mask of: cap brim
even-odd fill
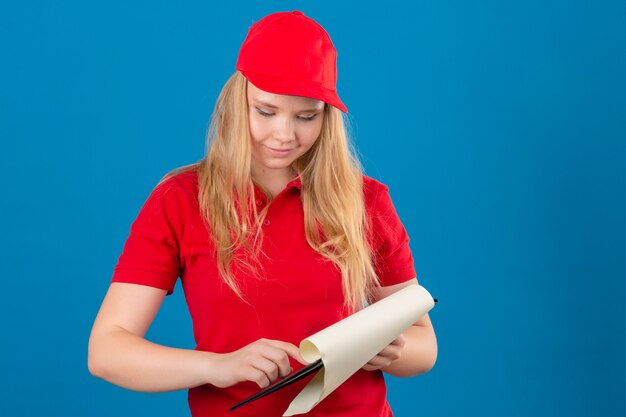
[[[331,90],[299,80],[295,80],[272,77],[265,75],[239,69],[240,72],[256,87],[264,91],[275,94],[301,96],[320,100],[337,108],[346,114],[348,111],[346,107],[342,102],[335,91]]]

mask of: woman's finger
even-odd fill
[[[253,367],[249,367],[245,375],[245,379],[256,383],[260,388],[264,388],[270,385],[271,381],[268,378],[265,372],[259,369]]]
[[[405,335],[401,334],[399,336],[390,343],[390,345],[402,347],[405,345],[406,341]]]
[[[379,356],[377,356],[373,358],[368,362],[368,365],[379,368],[387,365],[391,362],[388,358]]]
[[[255,368],[262,371],[266,376],[269,382],[270,383],[274,382],[277,378],[279,374],[279,367],[275,362],[264,357],[257,357],[252,365]]]
[[[395,360],[400,358],[402,350],[402,347],[398,346],[388,345],[387,347],[380,352],[377,356],[388,358]]]
[[[290,374],[292,369],[289,361],[289,357],[287,353],[283,350],[279,348],[268,346],[268,350],[262,353],[264,358],[270,361],[276,365],[277,376],[284,377]]]
[[[266,342],[271,345],[282,350],[287,353],[287,355],[304,365],[308,365],[308,362],[304,360],[304,359],[301,355],[298,347],[290,343],[276,340],[267,340]]]

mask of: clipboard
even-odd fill
[[[324,378],[320,380],[316,377],[306,385],[290,404],[283,416],[291,416],[308,412],[362,367],[373,357],[437,304],[438,300],[432,297],[425,288],[419,285],[408,285],[400,290],[319,331],[300,342],[300,354],[310,364],[277,383],[262,390],[230,408],[231,411],[274,392],[324,368]]]

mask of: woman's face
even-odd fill
[[[310,149],[318,138],[322,127],[325,102],[305,97],[273,94],[259,89],[248,81],[247,95],[249,110],[249,123],[252,142],[252,174],[284,174],[291,171],[291,164]]]

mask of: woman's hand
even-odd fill
[[[251,381],[257,383],[261,388],[265,388],[279,377],[283,378],[291,373],[292,369],[289,362],[290,357],[305,365],[307,364],[301,356],[297,347],[290,343],[274,340],[260,339],[234,352],[218,355],[211,367],[211,384],[221,388],[229,387],[243,381]]]
[[[363,367],[364,370],[371,371],[387,367],[392,363],[400,358],[406,342],[405,336],[401,334],[393,341],[373,358],[365,365]]]

